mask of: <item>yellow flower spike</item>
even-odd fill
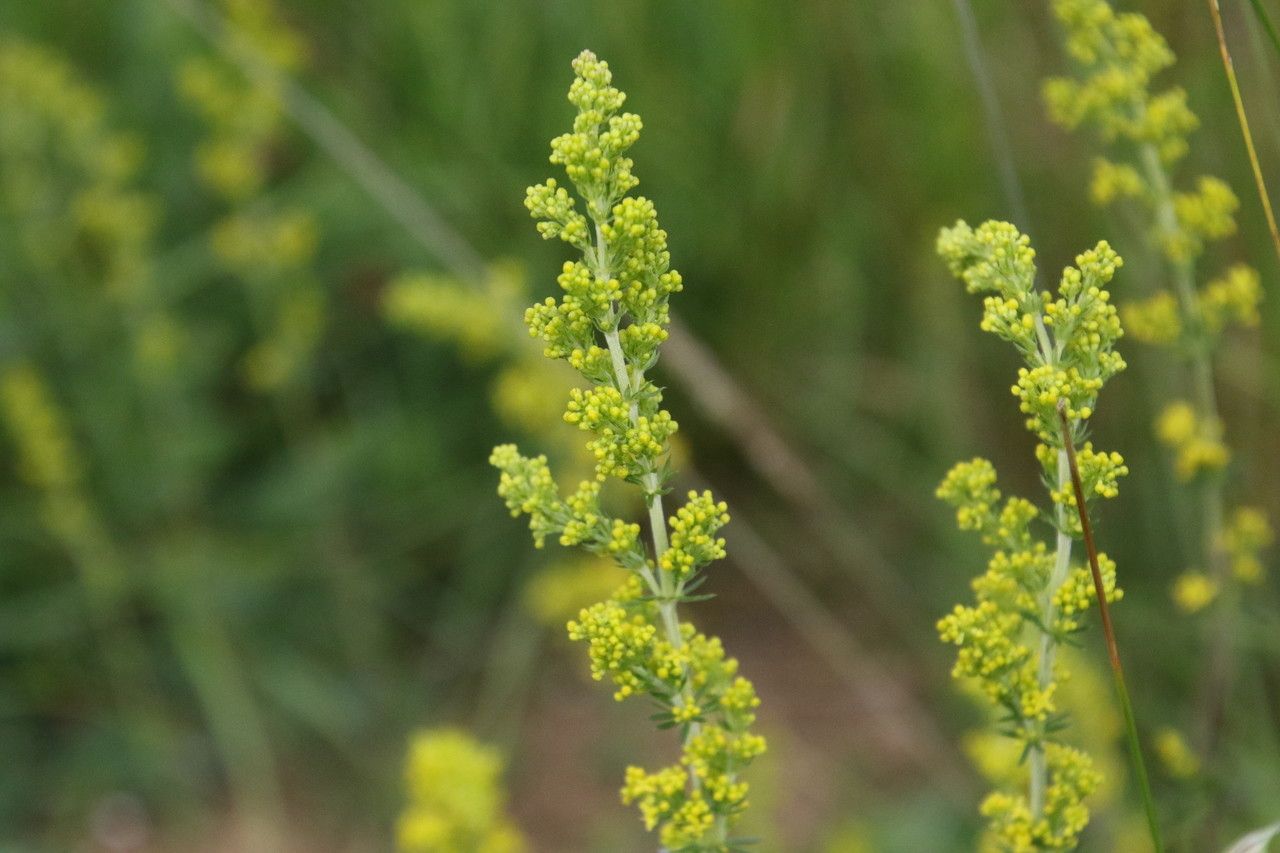
[[[1082,535],[1076,493],[1064,470],[1066,423],[1073,432],[1094,415],[1097,396],[1107,380],[1127,365],[1113,348],[1124,332],[1107,286],[1123,263],[1105,240],[1081,254],[1062,273],[1056,293],[1036,291],[1034,255],[1025,236],[1006,223],[985,223],[975,229],[962,222],[940,232],[938,252],[970,292],[986,292],[981,328],[1013,344],[1025,362],[1011,390],[1037,442],[1035,453],[1048,483],[1052,519],[1060,532],[1053,549],[1033,535],[1029,525],[1041,515],[1034,505],[1021,498],[1002,499],[992,464],[979,458],[953,467],[936,493],[955,508],[958,526],[978,532],[993,552],[985,572],[973,581],[974,605],[959,605],[937,623],[941,640],[957,647],[954,674],[1008,717],[1004,729],[1017,753],[1029,755],[1027,775],[999,780],[1006,786],[1025,786],[1025,793],[999,789],[981,805],[994,843],[1007,850],[1072,850],[1089,817],[1084,800],[1098,786],[1099,776],[1085,754],[1057,740],[1065,719],[1056,701],[1065,673],[1055,660],[1059,644],[1085,627],[1085,617],[1095,604],[1098,586],[1088,568],[1070,568],[1071,536]],[[1128,468],[1120,454],[1096,450],[1091,442],[1078,442],[1074,457],[1084,501],[1115,497]],[[1114,562],[1098,554],[1101,591],[1108,603],[1121,600]],[[1109,12],[1109,6],[1060,2],[1058,8],[1092,21],[1090,10]],[[1132,174],[1114,168],[1106,179],[1132,182]],[[1098,46],[1086,37],[1076,44],[1083,56]],[[1125,194],[1136,194],[1142,188],[1130,185]]]
[[[1180,87],[1161,88],[1155,76],[1174,62],[1172,51],[1141,14],[1117,14],[1105,0],[1055,0],[1054,10],[1064,30],[1073,64],[1071,77],[1049,81],[1044,90],[1050,117],[1067,128],[1090,127],[1107,148],[1107,159],[1095,167],[1093,199],[1103,205],[1128,197],[1143,220],[1147,237],[1162,249],[1166,261],[1168,289],[1124,309],[1124,319],[1132,334],[1143,342],[1173,347],[1191,362],[1185,395],[1193,402],[1173,404],[1157,421],[1157,436],[1171,449],[1174,474],[1181,482],[1202,481],[1197,497],[1204,530],[1201,559],[1216,589],[1235,579],[1246,584],[1261,576],[1261,564],[1254,555],[1229,555],[1220,548],[1226,478],[1217,475],[1231,460],[1213,387],[1215,348],[1228,325],[1256,326],[1261,289],[1256,272],[1241,264],[1201,286],[1199,266],[1208,243],[1235,234],[1239,202],[1231,188],[1220,179],[1207,175],[1187,183],[1173,166],[1188,150],[1188,136],[1198,123]],[[1217,635],[1207,647],[1228,649],[1227,657],[1205,660],[1205,678],[1226,682],[1234,669],[1230,611],[1223,610],[1213,629]],[[1208,719],[1220,715],[1221,698],[1212,698],[1201,711]],[[1239,596],[1225,597],[1223,607],[1238,607]],[[1229,691],[1217,688],[1207,692],[1212,697],[1224,697]]]
[[[710,852],[728,849],[732,824],[746,807],[748,786],[739,776],[766,745],[750,731],[759,699],[717,638],[705,636],[678,616],[677,605],[688,602],[708,565],[726,555],[719,529],[729,521],[727,506],[708,493],[690,493],[686,503],[669,516],[663,505],[677,423],[662,406],[662,390],[646,378],[667,335],[669,297],[683,289],[683,278],[671,268],[666,236],[652,201],[628,194],[637,184],[627,152],[640,136],[640,118],[620,111],[626,97],[614,85],[607,65],[586,51],[576,59],[569,99],[578,111],[571,131],[552,140],[551,162],[564,167],[569,186],[552,179],[527,190],[525,204],[543,239],[559,239],[581,254],[563,264],[557,280],[561,294],[531,306],[524,315],[530,334],[543,342],[546,357],[564,360],[588,382],[570,392],[562,419],[591,436],[586,444],[596,475],[566,499],[559,496],[544,457],[525,458],[511,444],[495,448],[490,462],[500,470],[499,494],[513,514],[527,514],[536,546],[548,537],[610,559],[629,572],[629,581],[608,599],[582,609],[567,626],[570,639],[586,643],[592,678],[611,681],[617,701],[643,694],[657,703],[659,725],[679,731],[682,748],[680,763],[652,773],[629,767],[621,794],[624,803],[637,805],[645,825],[669,849]],[[646,504],[652,547],[641,541],[641,525],[608,515],[599,502],[602,485],[613,478],[638,486]]]

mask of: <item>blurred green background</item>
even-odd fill
[[[578,439],[549,425],[568,385],[537,365],[516,324],[523,303],[552,292],[563,250],[539,239],[521,204],[524,187],[548,176],[547,141],[568,126],[568,61],[585,46],[605,57],[647,129],[634,154],[642,191],[656,200],[687,287],[674,304],[684,328],[657,370],[681,429],[688,484],[710,483],[734,511],[729,550],[694,618],[720,634],[758,686],[771,753],[754,771],[751,828],[765,850],[972,850],[983,783],[963,748],[982,715],[949,681],[950,653],[934,640],[934,619],[962,599],[985,558],[932,493],[955,459],[990,456],[1008,487],[1033,497],[1039,486],[1030,442],[1008,390],[1015,356],[977,330],[979,309],[932,254],[936,229],[957,219],[1019,218],[1049,275],[1104,236],[1127,258],[1115,295],[1148,293],[1162,271],[1136,224],[1091,208],[1085,191],[1092,146],[1049,125],[1039,102],[1040,80],[1066,66],[1046,4],[972,1],[981,51],[1003,121],[991,121],[955,2],[440,0],[46,0],[0,4],[0,849],[9,850],[382,850],[392,845],[408,739],[418,727],[456,724],[503,750],[510,812],[536,851],[648,850],[637,816],[616,802],[623,767],[670,755],[668,739],[586,677],[586,661],[560,627],[583,593],[561,554],[536,552],[496,497],[488,451],[501,440],[558,453]],[[1103,397],[1094,432],[1133,468],[1120,499],[1103,508],[1098,532],[1128,591],[1116,617],[1140,719],[1147,727],[1191,725],[1201,625],[1173,608],[1167,590],[1195,553],[1194,517],[1149,429],[1178,367],[1134,344],[1121,348],[1132,366]],[[1155,784],[1176,842],[1203,821],[1208,793],[1224,803],[1223,837],[1280,818],[1280,654],[1273,586],[1251,597],[1222,768],[1188,781],[1155,764]],[[1242,198],[1241,233],[1214,251],[1258,265],[1269,292],[1277,275],[1205,9],[1198,3],[1137,2],[1181,57],[1164,79],[1185,86],[1202,123],[1183,174],[1221,174]],[[1220,360],[1220,387],[1236,459],[1229,493],[1278,514],[1279,311],[1270,301],[1259,333],[1230,337]],[[1076,680],[1113,778],[1084,849],[1139,851],[1099,644],[1090,633]],[[1279,66],[1245,3],[1229,2],[1226,17],[1267,174],[1280,183]]]

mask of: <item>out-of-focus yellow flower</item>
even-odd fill
[[[229,138],[216,138],[198,146],[195,156],[197,173],[204,183],[225,197],[237,201],[249,198],[261,189],[265,178],[265,171],[259,149],[241,139]]]
[[[1230,557],[1232,573],[1237,580],[1252,584],[1261,582],[1265,570],[1259,555],[1274,543],[1274,532],[1266,513],[1255,507],[1239,507],[1232,514],[1225,529],[1221,546]]]
[[[417,330],[436,338],[455,341],[466,355],[477,360],[488,360],[508,345],[503,338],[502,316],[483,292],[471,290],[450,277],[426,274],[412,274],[397,278],[388,285],[383,294],[383,311],[389,321],[396,325]]]
[[[1230,451],[1222,440],[1222,426],[1220,422],[1199,417],[1193,407],[1185,401],[1176,401],[1167,405],[1157,418],[1155,428],[1158,439],[1175,453],[1175,472],[1180,480],[1189,481],[1202,472],[1213,472],[1223,469],[1230,460]]]
[[[411,742],[405,773],[408,802],[398,824],[397,839],[400,853],[520,853],[526,848],[522,836],[504,814],[504,796],[501,786],[502,761],[496,750],[477,742],[464,732],[454,729],[435,729],[418,733]]]
[[[251,280],[303,267],[312,259],[318,240],[317,229],[311,213],[299,210],[289,210],[278,213],[250,213],[232,215],[218,223],[211,236],[211,244],[215,255],[240,276]]]
[[[7,424],[17,449],[19,473],[30,485],[44,494],[42,512],[45,523],[55,535],[83,545],[93,524],[92,511],[81,488],[82,464],[60,410],[40,373],[31,365],[19,364],[5,369],[0,378],[0,415]]]
[[[1199,773],[1200,761],[1179,731],[1170,727],[1163,727],[1156,732],[1154,740],[1155,750],[1168,774],[1173,777],[1183,779],[1192,777]]]
[[[274,0],[221,0],[229,23],[239,36],[247,40],[264,60],[281,71],[298,71],[305,67],[310,53],[307,43],[289,27]]]
[[[1146,299],[1127,303],[1121,307],[1121,314],[1126,331],[1139,341],[1151,344],[1170,344],[1180,339],[1183,329],[1179,306],[1173,295],[1166,291],[1161,291]]]
[[[1202,610],[1214,601],[1219,591],[1217,583],[1205,574],[1197,571],[1186,571],[1175,580],[1171,590],[1171,595],[1178,608],[1188,614],[1194,614]]]
[[[21,474],[31,485],[51,491],[64,490],[80,480],[81,464],[73,448],[70,436],[62,417],[42,377],[31,365],[21,364],[7,368],[0,379],[0,402],[3,406],[3,414],[17,445]]]
[[[1136,169],[1128,164],[1115,163],[1105,158],[1097,158],[1094,162],[1094,169],[1089,193],[1096,204],[1105,205],[1117,199],[1141,196],[1146,191],[1145,183]]]
[[[1019,784],[1026,777],[1026,768],[1022,760],[1023,746],[1015,739],[988,729],[967,731],[961,740],[963,751],[985,780],[993,784],[1004,786]]]
[[[548,627],[561,627],[584,608],[595,602],[607,597],[627,580],[628,574],[612,560],[589,557],[553,564],[535,574],[526,585],[524,599],[529,612],[540,623]]]
[[[521,348],[515,347],[503,319],[516,311],[527,290],[523,269],[513,262],[498,262],[490,267],[483,282],[468,284],[449,276],[418,272],[404,273],[390,282],[382,294],[382,310],[389,322],[434,338],[456,343],[466,356],[480,360],[492,358],[504,350],[522,356]],[[536,376],[536,384],[545,387],[548,378],[557,372],[554,367],[535,373],[532,364],[545,364],[542,360],[522,366],[523,375],[527,378]],[[555,396],[559,397],[567,386],[567,381],[556,389]],[[507,388],[512,393],[519,389]]]
[[[89,281],[115,296],[132,297],[140,291],[148,266],[149,244],[157,218],[154,202],[127,186],[141,158],[141,147],[135,138],[112,131],[105,121],[105,108],[97,92],[78,79],[68,63],[50,51],[12,39],[0,39],[0,112],[4,117],[0,138],[0,204],[6,215],[5,229],[33,268],[63,284]]]
[[[1260,322],[1259,306],[1262,300],[1262,290],[1258,272],[1245,264],[1238,264],[1229,269],[1226,274],[1208,283],[1202,290],[1200,296],[1200,309],[1207,330],[1213,333],[1220,332],[1228,323],[1233,322],[1245,327],[1256,327]]]

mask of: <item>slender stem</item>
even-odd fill
[[[1272,208],[1249,125],[1246,111],[1226,38],[1218,0],[1207,0],[1211,17],[1213,22],[1224,69],[1232,96],[1237,117],[1246,148],[1255,184],[1278,260],[1280,258],[1280,234]]]
[[[642,478],[646,493],[646,500],[654,549],[654,560],[657,574],[646,577],[656,596],[667,639],[674,648],[683,647],[683,639],[679,630],[675,604],[673,597],[678,592],[675,582],[670,573],[661,570],[661,560],[668,547],[665,512],[656,472],[647,472]],[[607,347],[610,353],[617,383],[624,396],[630,394],[631,386],[630,373],[626,365],[617,329],[605,333]],[[634,402],[629,416],[633,423],[637,420],[638,414]]]
[[[654,549],[654,575],[645,578],[654,589],[662,627],[668,643],[676,650],[684,646],[677,609],[677,600],[683,591],[683,583],[677,580],[672,573],[662,569],[662,558],[669,546],[666,528],[667,521],[657,471],[649,470],[640,477],[644,488]],[[638,371],[633,375],[622,348],[617,325],[604,334],[619,391],[627,398],[644,381],[642,373]],[[595,226],[595,251],[587,256],[595,263],[594,274],[601,280],[609,280],[607,241],[598,220]],[[680,695],[673,697],[674,707],[681,707],[694,701],[686,673]],[[727,817],[718,814],[715,821],[715,841],[724,842],[728,832]],[[683,744],[700,734],[701,724],[695,721],[686,726]],[[638,403],[633,399],[629,408],[629,419],[634,424],[639,421]],[[691,784],[696,791],[702,785],[698,777],[692,776]]]
[[[1067,529],[1065,508],[1060,505],[1055,508],[1055,522],[1057,530],[1054,567],[1041,600],[1041,625],[1052,626],[1055,616],[1054,594],[1067,577],[1073,544]],[[1028,800],[1033,817],[1037,819],[1043,814],[1048,784],[1048,773],[1046,755],[1043,745],[1038,740],[1033,742],[1029,752],[1029,777]],[[1057,641],[1051,632],[1044,630],[1041,635],[1039,666],[1037,674],[1038,685],[1043,691],[1052,683]],[[1039,312],[1033,314],[1040,356],[1045,364],[1052,365],[1057,364],[1058,352]],[[1059,451],[1057,459],[1057,487],[1059,491],[1066,488],[1069,476],[1065,451]]]
[[[1055,520],[1058,531],[1056,541],[1055,563],[1041,603],[1043,625],[1052,625],[1055,615],[1054,595],[1067,576],[1073,544],[1070,536],[1067,532],[1065,509],[1060,505],[1055,510]],[[1030,767],[1029,794],[1029,804],[1034,817],[1039,818],[1044,810],[1048,780],[1048,775],[1045,751],[1041,744],[1037,743],[1032,746],[1029,756]],[[1041,644],[1038,674],[1038,684],[1041,689],[1046,689],[1053,680],[1053,668],[1056,655],[1057,641],[1051,632],[1045,630],[1041,636]],[[1057,461],[1058,489],[1065,488],[1069,480],[1068,461],[1064,451],[1059,451]]]
[[[1066,414],[1066,401],[1058,402],[1058,413],[1061,426],[1063,442],[1087,555],[1092,576],[1115,687],[1125,721],[1127,742],[1131,760],[1139,785],[1150,833],[1156,853],[1163,851],[1158,819],[1143,757],[1132,706],[1126,684],[1099,564],[1097,550],[1085,501],[1084,491],[1076,459],[1070,424]]]

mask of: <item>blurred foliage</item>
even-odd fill
[[[463,346],[429,316],[444,303],[402,286],[504,291],[515,304],[553,291],[557,249],[539,242],[520,203],[524,187],[545,172],[545,142],[565,124],[568,60],[586,46],[607,57],[649,130],[635,153],[643,190],[660,204],[686,284],[681,316],[758,400],[912,592],[891,608],[912,637],[889,635],[859,588],[849,553],[807,537],[804,518],[744,466],[744,452],[702,416],[674,380],[658,371],[700,469],[854,634],[931,709],[954,742],[984,722],[969,703],[948,697],[945,654],[929,636],[982,558],[929,496],[951,460],[982,446],[1015,492],[1033,491],[1038,474],[1014,407],[976,405],[1014,366],[1006,349],[971,332],[972,307],[931,252],[936,227],[958,218],[1010,217],[952,3],[712,2],[220,1],[250,44],[314,95],[488,259],[522,258],[524,272],[494,263],[494,282],[459,280],[287,117],[281,92],[248,80],[166,0],[48,0],[0,4],[0,739],[0,847],[50,850],[99,845],[329,850],[388,846],[404,802],[404,745],[420,725],[465,725],[509,756],[510,809],[533,849],[638,850],[642,828],[616,801],[615,779],[640,750],[664,757],[663,743],[607,736],[645,728],[583,684],[582,662],[540,618],[568,604],[526,585],[558,554],[535,557],[494,496],[488,450],[512,434],[564,428],[533,414],[565,379],[530,372],[518,329],[495,321],[496,348]],[[760,592],[744,590],[698,611],[741,656],[764,698],[762,725],[779,753],[769,767],[761,849],[967,850],[975,844],[978,779],[949,783],[892,763],[840,684]],[[1149,430],[1174,381],[1159,353],[1120,345],[1136,369],[1119,378],[1094,428],[1135,471],[1098,531],[1127,592],[1118,630],[1141,724],[1181,729],[1196,686],[1194,618],[1176,612],[1168,592],[1195,554],[1191,518]],[[1202,119],[1188,167],[1221,176],[1240,195],[1239,230],[1222,252],[1257,264],[1264,292],[1259,331],[1224,342],[1220,370],[1232,492],[1276,518],[1280,365],[1266,343],[1280,332],[1272,264],[1206,14],[1199,5],[1151,1],[1140,5],[1181,58],[1170,72]],[[1132,230],[1132,224],[1089,203],[1090,149],[1048,124],[1039,101],[1040,81],[1067,68],[1046,4],[973,3],[1027,204],[1030,233],[1047,265],[1064,264],[1077,246]],[[1187,777],[1177,758],[1155,780],[1171,834],[1184,842],[1204,820],[1203,791],[1225,802],[1221,841],[1280,814],[1280,674],[1275,592],[1264,584],[1247,595],[1223,773]],[[1225,11],[1264,168],[1280,163],[1280,65],[1244,8]],[[1128,849],[1134,803],[1100,797],[1084,849]],[[1163,274],[1158,251],[1133,243],[1116,297],[1150,292]]]

